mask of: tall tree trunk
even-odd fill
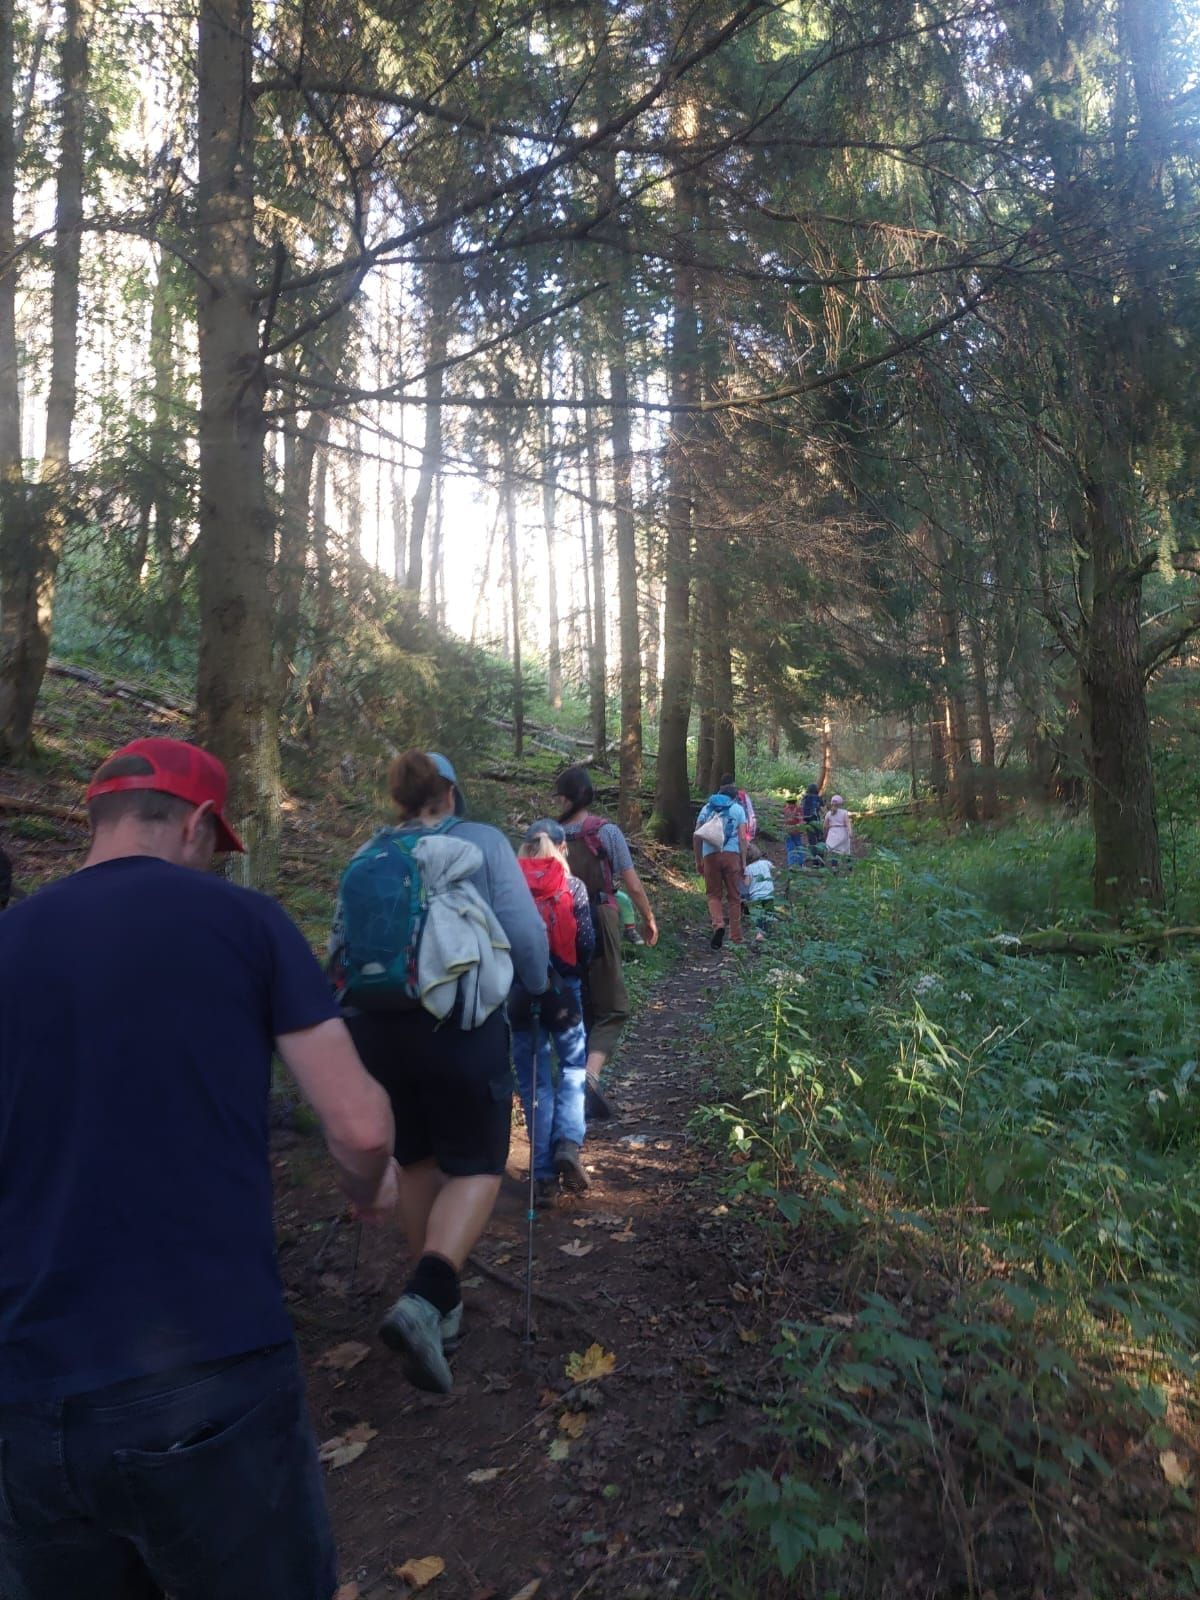
[[[426,277],[426,299],[428,314],[425,349],[427,372],[425,382],[426,400],[424,437],[418,482],[411,509],[405,583],[408,592],[419,602],[423,578],[423,547],[435,475],[440,471],[442,454],[443,410],[439,403],[443,390],[444,373],[443,366],[447,353],[450,329],[450,313],[454,300],[452,280],[447,270],[432,269]]]
[[[15,473],[7,462],[11,443],[0,444],[0,465],[18,501],[14,528],[6,530],[0,564],[0,757],[23,753],[31,743],[34,713],[49,654],[57,571],[69,518],[71,437],[76,407],[79,287],[84,166],[84,128],[88,72],[87,41],[92,11],[85,0],[65,0],[60,58],[59,146],[50,325],[51,366],[41,478],[35,495],[19,495],[19,453]],[[10,80],[0,118],[6,127],[12,162],[0,151],[0,164],[15,174]],[[0,202],[11,244],[12,193],[9,189]],[[0,367],[7,364],[8,328],[0,330]],[[8,278],[15,286],[15,264]],[[11,74],[11,54],[4,70]]]
[[[611,417],[615,527],[618,582],[621,703],[621,722],[619,772],[619,818],[624,829],[640,827],[643,747],[641,661],[636,536],[632,476],[633,457],[631,435],[628,376],[625,361],[622,306],[618,338],[621,346],[610,364],[610,382],[613,405]]]
[[[996,748],[989,693],[987,656],[981,623],[974,607],[968,609],[968,634],[970,643],[973,691],[976,725],[979,731],[980,751],[980,815],[986,819],[994,819],[997,809],[996,771]]]
[[[313,550],[315,570],[316,601],[313,658],[306,694],[307,708],[306,739],[310,744],[315,740],[316,726],[324,700],[330,672],[330,659],[334,645],[334,590],[326,513],[328,454],[328,423],[316,453],[311,512]]]
[[[936,617],[944,693],[945,749],[953,811],[963,820],[976,821],[975,773],[970,744],[970,730],[965,697],[965,675],[961,644],[956,569],[944,540],[934,531],[930,533],[930,545],[936,565]]]
[[[210,0],[199,12],[196,243],[201,408],[199,422],[200,505],[197,559],[200,618],[200,640],[197,699],[199,737],[230,770],[230,817],[245,839],[250,857],[239,865],[245,880],[269,885],[277,869],[280,832],[279,742],[272,654],[272,598],[273,533],[264,478],[264,374],[255,297],[257,257],[254,223],[253,15],[250,0]]]
[[[547,687],[550,706],[555,711],[561,710],[563,698],[563,682],[557,563],[558,462],[554,423],[554,413],[552,403],[544,412],[542,485],[543,519],[546,543],[548,623]],[[554,353],[552,349],[546,354],[544,397],[553,402],[553,373]]]
[[[688,785],[687,743],[692,699],[692,632],[690,610],[693,502],[693,472],[688,449],[689,419],[686,413],[674,411],[667,451],[664,648],[659,747],[656,777],[654,832],[663,842],[684,845],[690,840],[693,822]],[[691,240],[696,208],[694,175],[685,170],[675,181],[674,207],[679,254],[672,290],[672,332],[670,352],[670,398],[673,406],[691,405],[697,397],[699,336],[695,272],[691,260]],[[686,98],[674,119],[678,136],[685,142],[695,137],[698,122],[695,102]]]
[[[430,620],[437,629],[443,629],[445,625],[446,600],[445,591],[445,534],[444,511],[444,475],[439,471],[435,483],[433,532],[432,536],[430,573]]]
[[[608,768],[607,736],[607,613],[604,535],[600,504],[595,435],[594,431],[587,448],[588,487],[591,530],[592,646],[590,666],[590,717],[594,761]]]
[[[393,579],[398,586],[406,586],[406,568],[408,549],[408,507],[405,492],[403,472],[393,463],[390,477],[393,543]]]
[[[0,0],[0,262],[8,265],[0,269],[0,532],[0,698],[0,760],[25,747],[29,720],[21,701],[21,680],[24,672],[23,651],[29,559],[21,432],[21,386],[15,312],[18,270],[15,249],[16,141],[14,127],[14,90],[15,50],[13,0]]]
[[[295,664],[300,642],[303,591],[308,557],[313,468],[317,449],[325,444],[329,426],[327,415],[310,413],[302,426],[285,435],[283,487],[275,579],[275,651],[278,700],[281,714],[296,671]]]
[[[694,787],[704,795],[713,793],[713,755],[715,744],[715,720],[711,642],[711,581],[702,581],[697,586],[693,610],[696,627],[693,679],[697,729],[694,777]]]
[[[713,741],[712,774],[714,791],[724,774],[736,774],[736,732],[728,591],[720,581],[713,581],[710,590],[710,613],[709,617],[710,659],[713,717]]]
[[[504,442],[503,469],[504,473],[503,496],[510,597],[512,683],[513,699],[514,755],[519,759],[523,754],[525,708],[522,660],[520,587],[518,550],[516,500],[512,433],[507,431]]]
[[[1104,470],[1088,481],[1086,503],[1089,549],[1094,566],[1094,591],[1082,669],[1090,732],[1091,813],[1095,838],[1094,897],[1097,908],[1117,913],[1140,901],[1161,907],[1165,900],[1155,802],[1151,732],[1141,657],[1140,623],[1141,584],[1130,579],[1137,562],[1136,492],[1124,445],[1114,440]]]
[[[833,756],[832,725],[829,717],[825,714],[822,718],[822,763],[818,780],[818,792],[823,795],[829,786],[831,776]]]

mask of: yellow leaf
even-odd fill
[[[466,1480],[469,1484],[478,1485],[489,1483],[495,1480],[501,1473],[501,1468],[495,1468],[477,1469],[469,1473]]]
[[[1159,1459],[1161,1469],[1168,1484],[1172,1487],[1185,1487],[1190,1480],[1190,1473],[1186,1464],[1175,1451],[1167,1450],[1161,1453]]]
[[[370,1354],[370,1346],[357,1341],[349,1341],[331,1348],[318,1359],[317,1365],[331,1370],[345,1372],[355,1367]]]
[[[568,1358],[565,1369],[567,1377],[574,1382],[588,1382],[611,1374],[615,1370],[616,1358],[615,1354],[605,1351],[600,1344],[594,1343],[582,1354],[573,1352]]]
[[[569,1243],[558,1246],[561,1252],[570,1256],[577,1258],[585,1256],[591,1252],[594,1247],[592,1243],[577,1239],[573,1239]]]
[[[339,1469],[351,1463],[364,1453],[367,1447],[364,1442],[343,1443],[330,1450],[324,1446],[321,1453],[321,1459],[334,1470]]]
[[[554,1440],[550,1445],[547,1453],[550,1460],[557,1462],[567,1459],[570,1447],[566,1439],[559,1438]]]
[[[560,1416],[558,1424],[560,1430],[572,1439],[578,1439],[584,1431],[587,1421],[586,1414],[581,1412],[565,1412]]]
[[[407,1584],[413,1590],[420,1590],[432,1582],[445,1571],[445,1563],[442,1558],[435,1556],[421,1558],[414,1558],[393,1569],[393,1576]]]
[[[756,1331],[739,1328],[738,1331],[739,1338],[744,1344],[753,1345],[760,1342],[760,1336]]]

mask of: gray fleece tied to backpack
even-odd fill
[[[414,848],[428,900],[428,910],[417,953],[417,984],[421,1006],[441,1019],[450,1015],[457,997],[461,997],[461,1027],[475,1029],[505,1001],[514,980],[510,943],[491,908],[468,879],[483,866],[483,854],[473,842],[446,832],[420,838]]]

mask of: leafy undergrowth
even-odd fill
[[[1186,956],[1029,959],[1006,954],[1021,927],[1084,903],[1087,859],[1077,828],[1064,824],[897,852],[879,849],[847,879],[799,874],[763,954],[714,999],[720,1099],[702,1115],[707,1133],[729,1142],[732,1192],[756,1198],[777,1240],[773,1258],[781,1276],[815,1247],[840,1277],[840,1307],[816,1322],[784,1321],[762,1387],[771,1455],[741,1481],[730,1506],[731,1536],[715,1553],[705,1592],[714,1595],[1071,1595],[1173,1597],[1197,1591],[1194,1407],[1191,1398],[1200,1292],[1200,1085],[1195,1085],[1198,1012],[1195,963]]]

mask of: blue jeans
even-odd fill
[[[585,1136],[585,1105],[587,1034],[583,1022],[552,1035],[540,1028],[537,1070],[538,1102],[535,1116],[533,1104],[532,1030],[513,1030],[512,1038],[514,1062],[527,1128],[533,1128],[533,1175],[540,1180],[553,1180],[556,1174],[553,1158],[554,1146],[565,1139],[582,1147]],[[564,978],[561,983],[571,992],[578,1006],[581,1002],[579,978]],[[559,1064],[558,1084],[553,1083],[550,1043],[553,1038]]]
[[[295,1347],[289,1344],[128,1382],[60,1402],[0,1402],[0,1593],[8,1600],[198,1600],[330,1600],[337,1583],[335,1551]]]
[[[787,834],[785,838],[786,858],[786,866],[791,867],[800,866],[804,863],[806,851],[805,841],[802,835]]]

